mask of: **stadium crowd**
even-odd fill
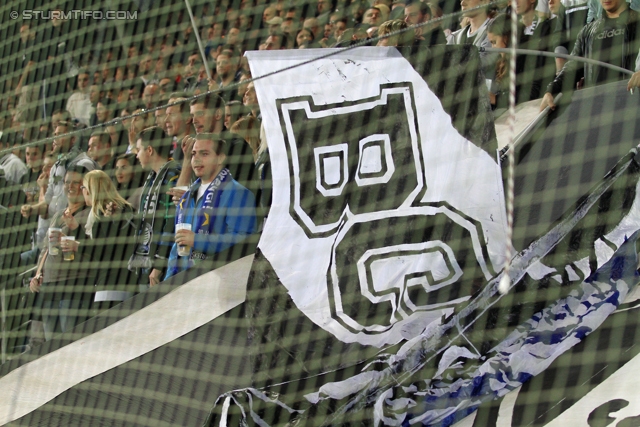
[[[462,0],[455,10],[462,12],[443,16],[442,2],[410,0],[315,0],[309,3],[255,0],[217,1],[205,6],[197,22],[204,58],[188,15],[177,1],[178,14],[171,22],[154,22],[142,41],[125,49],[113,41],[88,51],[74,33],[71,22],[55,18],[37,27],[34,21],[21,21],[18,40],[10,46],[15,66],[5,74],[0,102],[0,168],[4,185],[0,203],[4,211],[4,227],[19,226],[13,237],[3,240],[3,279],[19,276],[36,296],[32,318],[42,325],[46,340],[89,317],[208,259],[216,258],[260,230],[267,216],[271,197],[269,153],[256,93],[244,51],[253,50],[302,49],[352,46],[356,44],[421,48],[449,44],[471,44],[480,48],[480,60],[492,106],[498,110],[508,105],[509,57],[483,49],[511,47],[510,6],[508,1]],[[640,34],[638,28],[640,2],[619,0],[517,0],[518,48],[590,57],[637,72],[629,81],[629,89],[640,86]],[[572,60],[518,54],[516,63],[517,103],[543,98],[543,106],[553,106],[553,96],[562,91],[626,79],[627,75]]]

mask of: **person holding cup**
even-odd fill
[[[225,166],[224,141],[218,139],[217,134],[201,133],[196,136],[191,155],[191,166],[198,179],[181,198],[176,212],[175,243],[171,251],[166,279],[206,259],[211,259],[215,255],[241,242],[256,231],[256,218],[255,199],[253,193],[237,182]]]
[[[90,211],[83,230],[79,232],[81,243],[77,248],[77,252],[87,259],[91,259],[95,289],[95,295],[92,308],[99,311],[106,309],[132,296],[137,289],[137,281],[135,275],[127,269],[128,260],[133,252],[132,242],[136,231],[134,221],[134,208],[118,192],[111,178],[104,171],[96,170],[88,173],[84,176],[82,190],[84,200]],[[74,230],[80,225],[72,223]]]
[[[42,318],[44,326],[45,340],[50,340],[54,333],[66,332],[87,318],[93,293],[92,273],[88,266],[88,258],[78,254],[79,242],[64,237],[71,236],[78,238],[77,229],[86,223],[90,211],[86,207],[81,188],[86,169],[80,166],[68,168],[64,177],[63,185],[68,204],[67,208],[55,214],[51,219],[48,234],[48,246],[41,254],[37,265],[42,265],[40,272],[30,282],[30,291],[37,293],[35,306]]]

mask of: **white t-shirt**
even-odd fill
[[[76,118],[81,122],[88,126],[89,125],[92,112],[92,108],[93,108],[89,99],[89,95],[81,92],[75,92],[68,98],[66,109],[71,114],[72,118]]]
[[[202,182],[199,188],[198,187],[197,199],[195,200],[198,200],[203,196],[207,189],[210,185],[212,181],[207,183]]]

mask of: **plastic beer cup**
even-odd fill
[[[186,245],[178,245],[178,256],[189,256],[191,251],[191,247]],[[185,223],[179,223],[181,224],[176,224],[176,233],[180,230],[191,230],[191,224]]]
[[[59,240],[62,229],[60,228],[51,227],[49,230],[48,236],[49,240],[49,253],[52,255],[59,255],[60,253],[60,240]],[[57,236],[57,240],[52,240],[52,236],[55,234]]]
[[[74,253],[73,251],[69,251],[67,252],[63,252],[63,257],[64,261],[73,261],[74,259]],[[73,236],[62,236],[61,239],[63,241],[75,241],[75,237]]]

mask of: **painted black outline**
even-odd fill
[[[492,277],[495,277],[498,273],[494,268],[488,253],[488,243],[485,237],[481,222],[469,216],[451,205],[447,202],[441,201],[443,202],[431,202],[427,203],[417,202],[411,206],[414,207],[432,207],[437,208],[444,207],[460,216],[466,220],[474,224],[482,250],[482,255],[488,270]]]
[[[340,151],[321,153],[318,156],[318,164],[320,168],[321,186],[326,190],[331,190],[339,188],[348,179],[344,174],[344,164],[347,160],[344,155],[345,154],[342,150],[338,150]],[[324,159],[332,157],[338,157],[340,160],[340,181],[336,184],[328,184],[325,180],[325,176],[326,178]]]
[[[364,329],[356,329],[347,324],[337,315],[334,290],[333,291],[334,284],[331,276],[331,272],[334,264],[333,260],[337,243],[334,239],[331,248],[332,257],[326,273],[328,295],[331,318],[343,327],[350,332],[355,334],[362,333],[366,335],[377,335],[385,333],[395,326],[395,323],[387,326],[377,324],[367,325],[362,325],[345,313],[342,314],[349,318],[363,328],[381,327],[385,329],[378,331],[371,331]],[[483,260],[490,273],[493,271],[487,248],[481,228],[481,224],[477,221],[470,218],[451,207],[446,203],[424,203],[419,206],[440,207],[444,207],[452,212],[462,216],[474,225],[480,241],[482,249]],[[470,236],[472,231],[456,223],[450,216],[443,212],[438,212],[431,216],[440,215],[444,215],[451,220],[459,227],[463,228]],[[429,310],[410,310],[406,307],[406,311],[412,314],[418,312],[424,312]],[[340,233],[347,222],[342,222],[340,225],[336,234]],[[434,310],[440,310],[452,306],[448,305],[443,305]],[[477,263],[476,257],[477,253],[473,249],[474,261]],[[367,299],[364,295],[360,297]],[[449,260],[448,255],[445,259]],[[416,251],[421,253],[425,251]],[[393,289],[388,292],[394,292]],[[468,297],[473,298],[471,294]],[[395,296],[399,300],[398,295]],[[395,291],[396,294],[400,293]]]
[[[393,293],[395,296],[397,309],[394,316],[397,320],[403,320],[399,314],[398,309],[401,307],[404,311],[410,315],[414,312],[419,311],[427,311],[427,308],[421,309],[418,307],[414,310],[409,308],[404,301],[403,294],[407,293],[408,289],[407,283],[411,278],[420,277],[426,277],[427,281],[431,286],[435,286],[443,282],[451,279],[455,274],[455,269],[448,253],[441,247],[441,246],[437,246],[420,250],[400,250],[388,253],[375,255],[371,257],[365,262],[367,277],[368,291],[374,296],[384,296]],[[445,278],[439,281],[435,280],[430,270],[408,274],[404,276],[403,289],[395,288],[380,292],[376,291],[373,287],[373,278],[371,275],[371,265],[373,262],[393,256],[419,255],[435,252],[441,253],[450,274]]]
[[[405,102],[405,107],[411,108],[414,117],[413,121],[413,125],[416,132],[416,140],[418,151],[418,160],[421,170],[423,183],[423,187],[420,192],[415,196],[416,202],[422,198],[427,189],[427,184],[425,174],[425,165],[424,154],[422,148],[422,140],[418,123],[418,113],[415,101],[415,94],[413,84],[409,81],[389,83],[379,84],[379,95],[354,101],[346,101],[338,103],[323,105],[316,105],[311,95],[298,96],[287,98],[277,98],[275,101],[279,119],[280,127],[285,144],[285,148],[289,167],[290,185],[290,194],[289,213],[292,218],[304,231],[308,238],[322,238],[330,236],[334,234],[341,228],[345,221],[343,212],[341,219],[335,227],[330,230],[323,232],[312,232],[306,225],[295,211],[295,192],[294,167],[292,155],[290,148],[292,145],[286,130],[285,116],[282,109],[283,104],[290,104],[300,102],[306,102],[310,110],[315,113],[337,108],[342,108],[355,106],[366,103],[378,101],[382,98],[382,94],[385,89],[408,88],[410,96],[410,103],[409,107]]]
[[[359,167],[356,173],[359,179],[367,179],[378,178],[384,176],[388,171],[386,159],[387,154],[385,149],[384,140],[381,139],[369,141],[362,145],[361,153],[364,153],[365,149],[371,146],[376,146],[380,147],[381,157],[380,155],[381,165],[381,170],[378,172],[365,174],[361,173],[361,168]],[[361,162],[359,166],[360,166],[362,166]]]

